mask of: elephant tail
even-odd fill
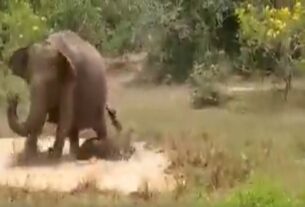
[[[117,118],[116,112],[115,109],[110,108],[107,104],[106,107],[106,109],[111,120],[112,124],[116,129],[116,130],[120,132],[122,130],[122,126],[118,119]]]

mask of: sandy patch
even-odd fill
[[[172,176],[168,175],[164,172],[170,163],[164,154],[155,150],[149,150],[145,148],[144,143],[139,142],[134,144],[135,152],[129,160],[115,161],[98,160],[92,161],[81,161],[69,160],[63,161],[55,165],[23,166],[11,166],[13,155],[22,150],[25,139],[20,138],[0,138],[1,149],[0,154],[0,185],[5,185],[15,187],[27,188],[31,191],[48,190],[64,192],[72,191],[76,189],[84,182],[91,182],[95,183],[96,187],[101,190],[114,190],[126,194],[136,192],[146,182],[150,190],[159,191],[165,191],[174,189],[174,180]],[[53,144],[53,139],[39,139],[39,148],[44,151]],[[66,142],[64,150],[64,154],[68,154],[68,143]],[[81,142],[85,141],[82,138]]]

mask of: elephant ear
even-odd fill
[[[71,33],[59,32],[55,33],[50,36],[49,35],[48,41],[57,49],[61,56],[64,60],[64,64],[69,67],[65,67],[63,68],[68,68],[68,74],[69,74],[73,77],[75,77],[77,73],[77,67],[79,64],[80,60],[78,54],[77,48],[74,43],[75,42],[71,42],[71,39],[76,38],[70,36],[75,34],[74,33],[70,34]],[[61,64],[63,64],[61,60]]]
[[[27,72],[27,68],[29,56],[28,51],[29,47],[23,47],[13,52],[12,56],[9,59],[8,65],[12,70],[13,74],[23,78],[25,78]]]

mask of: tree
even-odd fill
[[[305,9],[300,0],[296,0],[290,10],[288,7],[272,8],[268,5],[262,8],[256,7],[251,4],[246,4],[246,6],[235,9],[240,21],[240,39],[250,53],[262,55],[253,57],[260,57],[264,60],[268,60],[265,63],[267,64],[266,68],[274,70],[285,82],[285,101],[287,98],[288,92],[291,86],[292,69],[293,69],[295,61],[293,57],[296,49],[295,46],[299,45],[303,45],[305,40],[303,32],[301,32],[305,22],[303,20],[305,13]],[[258,61],[257,59],[253,61]],[[294,43],[298,42],[298,44]]]

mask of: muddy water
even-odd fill
[[[130,159],[126,161],[108,161],[104,160],[78,161],[68,159],[55,165],[45,164],[26,166],[12,166],[11,164],[16,154],[22,150],[25,139],[1,138],[0,141],[1,148],[0,155],[0,185],[5,185],[15,187],[27,188],[31,191],[48,190],[63,192],[67,192],[72,191],[77,188],[83,183],[89,182],[94,184],[99,190],[114,190],[126,194],[138,191],[145,182],[150,190],[163,191],[172,190],[174,187],[174,179],[169,175],[165,174],[164,170],[168,167],[169,161],[165,155],[155,150],[149,150],[144,147],[145,143],[135,143],[134,146],[136,150]],[[48,138],[39,140],[39,148],[44,151],[53,144],[53,139]],[[64,154],[68,155],[68,143],[66,142],[64,150]],[[85,141],[82,138],[81,142]]]

